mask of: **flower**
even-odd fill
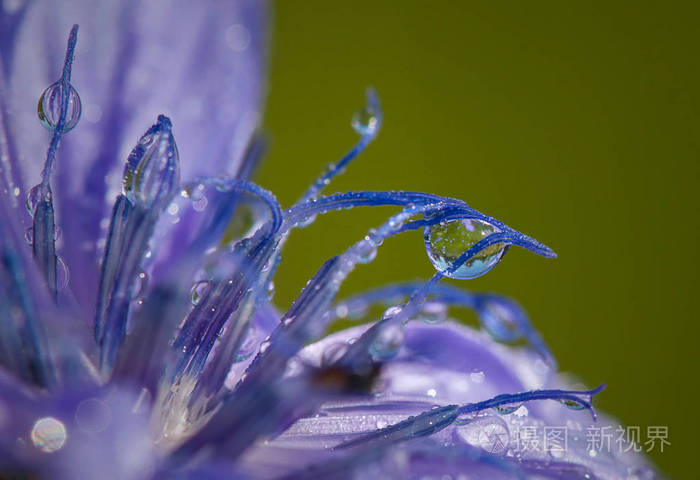
[[[488,273],[514,244],[549,258],[555,255],[550,248],[455,199],[414,192],[349,192],[324,196],[321,191],[377,136],[383,119],[376,92],[369,89],[365,108],[351,122],[361,138],[348,154],[326,171],[293,206],[283,209],[271,193],[248,180],[262,154],[263,142],[257,131],[264,49],[264,4],[253,0],[230,2],[70,2],[57,11],[50,2],[4,1],[0,22],[0,160],[2,164],[0,238],[0,473],[13,478],[217,479],[222,478],[652,478],[657,475],[626,437],[617,451],[589,443],[587,432],[614,427],[612,418],[596,419],[591,399],[603,389],[574,388],[557,370],[552,354],[516,303],[497,295],[474,293],[438,284],[444,276],[466,280]],[[326,261],[283,315],[270,303],[270,288],[285,240],[293,229],[308,225],[318,215],[350,207],[396,205],[399,211],[344,252]],[[385,238],[420,228],[435,275],[428,282],[391,285],[337,301],[338,288],[357,266],[372,261]],[[389,302],[381,319],[320,338],[336,318],[371,318],[372,307]],[[450,308],[474,309],[485,331],[449,321]],[[60,65],[59,36],[71,30],[59,79],[46,77]],[[79,27],[82,47],[74,64]],[[33,110],[39,90],[38,123]],[[50,133],[43,143],[41,123]]]

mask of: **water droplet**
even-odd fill
[[[275,287],[274,283],[271,279],[267,284],[266,291],[266,296],[268,300],[268,301],[273,299],[275,292]]]
[[[31,432],[31,440],[35,447],[47,453],[52,453],[62,448],[66,441],[67,437],[67,433],[64,424],[60,421],[52,417],[45,417],[36,421],[33,426]]]
[[[57,278],[56,283],[58,291],[61,291],[67,287],[69,282],[69,270],[65,262],[62,257],[58,256],[57,259]]]
[[[556,459],[560,459],[564,457],[566,452],[564,447],[560,445],[550,445],[548,448],[548,452],[551,457]]]
[[[361,135],[371,135],[375,133],[378,125],[378,120],[375,112],[371,107],[367,106],[353,115],[353,116],[351,125],[356,132]]]
[[[30,227],[26,229],[24,237],[27,244],[31,245],[33,244],[33,227]]]
[[[140,272],[136,277],[132,289],[132,299],[136,299],[140,297],[144,294],[147,287],[148,279],[146,272]]]
[[[309,217],[301,220],[294,225],[298,228],[305,228],[309,226],[315,221],[317,216],[313,215]]]
[[[361,263],[368,263],[372,261],[376,257],[377,251],[376,245],[368,238],[370,237],[366,237],[355,245],[355,252],[357,255],[357,261]]]
[[[507,415],[512,413],[519,409],[523,405],[519,401],[514,403],[504,404],[494,407],[494,411],[502,415]]]
[[[573,410],[582,410],[586,408],[584,404],[575,400],[571,399],[557,399],[557,401],[558,401],[567,408]]]
[[[430,398],[435,398],[437,394],[437,392],[435,388],[431,388],[426,391],[427,396],[432,397]]]
[[[378,429],[382,429],[387,427],[388,426],[388,422],[385,420],[379,420],[376,422],[376,426]]]
[[[421,312],[420,317],[425,323],[432,324],[438,324],[443,322],[446,320],[447,312],[447,307],[444,303],[438,302],[426,302],[421,308]]]
[[[506,342],[512,342],[518,339],[523,335],[520,326],[517,321],[515,312],[505,304],[494,301],[487,301],[479,311],[480,321],[489,334],[497,341]]]
[[[337,318],[342,319],[347,318],[349,314],[349,309],[347,305],[345,304],[341,304],[336,306],[335,310],[335,314]]]
[[[235,362],[240,362],[245,360],[255,353],[259,340],[257,329],[255,327],[251,327],[245,339],[239,348],[235,358]]]
[[[30,215],[34,216],[35,211],[45,192],[42,191],[42,185],[40,184],[31,188],[27,194],[26,199],[26,208]]]
[[[260,344],[260,348],[259,350],[261,354],[264,353],[270,348],[271,344],[270,340],[269,339],[264,341]]]
[[[191,288],[190,295],[191,303],[196,306],[201,300],[210,286],[210,282],[206,280],[196,282]]]
[[[335,364],[347,351],[348,347],[347,343],[343,342],[334,343],[327,347],[323,352],[321,358],[321,366],[327,367]]]
[[[392,318],[396,316],[402,311],[403,307],[400,305],[394,305],[385,310],[382,317],[384,320]]]
[[[45,89],[40,97],[37,108],[37,112],[42,125],[50,131],[54,131],[59,121],[61,113],[61,106],[63,94],[63,83],[59,80]],[[63,126],[62,133],[66,133],[73,129],[78,124],[81,114],[81,100],[76,90],[70,85],[68,104],[65,121]]]
[[[159,209],[164,208],[168,205],[171,194],[175,192],[179,184],[179,153],[171,130],[172,124],[167,117],[160,115],[157,121],[140,139],[129,155],[123,174],[122,191],[133,204],[139,204],[150,208],[155,206]]]
[[[404,339],[403,325],[398,324],[390,324],[383,327],[370,346],[370,354],[378,360],[387,360],[396,356],[403,343]]]
[[[444,271],[466,251],[479,241],[499,231],[496,227],[484,221],[475,219],[457,219],[426,227],[424,237],[426,250],[431,261],[436,269]],[[452,278],[459,279],[469,279],[478,277],[486,273],[500,261],[506,249],[506,245],[502,243],[496,243],[485,248],[479,252],[453,272],[447,275]]]

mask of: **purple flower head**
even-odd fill
[[[254,0],[223,1],[67,2],[4,0],[0,14],[0,432],[0,478],[107,479],[358,478],[479,478],[644,479],[659,478],[630,438],[619,438],[611,418],[597,418],[591,401],[604,388],[587,389],[559,374],[552,354],[517,303],[498,295],[471,292],[439,284],[442,278],[472,279],[489,272],[513,245],[554,258],[552,249],[455,199],[417,192],[360,191],[324,195],[321,191],[375,139],[383,120],[377,93],[368,89],[366,106],[351,121],[360,141],[338,162],[321,175],[294,205],[284,209],[271,193],[248,180],[265,149],[258,127],[265,59],[265,3]],[[272,281],[288,234],[324,214],[352,207],[397,206],[397,212],[347,249],[324,263],[290,307],[271,304]],[[338,289],[355,268],[373,260],[386,237],[423,229],[427,256],[437,271],[427,282],[391,285],[339,300]],[[475,310],[483,328],[466,327],[450,320],[451,309]],[[590,443],[589,431],[612,432],[617,448],[598,448]],[[336,319],[363,319],[375,320],[323,337]],[[381,304],[387,309],[377,320],[368,313]]]

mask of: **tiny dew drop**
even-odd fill
[[[476,219],[457,219],[434,225],[425,228],[424,239],[427,253],[435,268],[441,271],[448,269],[464,252],[481,240],[500,231],[498,228],[484,221]],[[453,272],[445,275],[457,279],[471,279],[483,275],[493,268],[501,259],[507,247],[504,243],[497,243],[488,246],[475,255]]]
[[[558,401],[567,408],[573,410],[582,410],[586,408],[584,404],[578,401],[571,399],[565,398],[561,398],[563,399],[557,399],[557,402]]]
[[[26,229],[24,237],[26,242],[30,245],[34,244],[33,243],[33,236],[34,230],[33,232],[33,227],[30,227]]]
[[[198,305],[208,289],[210,285],[210,282],[206,280],[202,280],[195,283],[192,287],[190,293],[190,297],[192,305]]]
[[[37,110],[38,115],[42,125],[50,131],[54,131],[59,121],[61,114],[61,106],[63,94],[63,83],[59,80],[45,89],[39,99]],[[72,130],[78,124],[81,114],[81,100],[76,90],[69,84],[70,88],[67,111],[62,133],[66,133]]]
[[[366,106],[361,110],[355,113],[353,116],[351,124],[354,130],[361,135],[373,135],[377,129],[378,123],[376,112],[370,107]]]
[[[494,411],[502,415],[507,415],[512,413],[519,409],[523,405],[519,401],[514,403],[504,404],[494,407]]]

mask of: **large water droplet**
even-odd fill
[[[356,132],[361,135],[371,135],[375,133],[378,125],[378,119],[375,111],[371,107],[367,106],[353,115],[353,116],[351,125]]]
[[[435,268],[441,271],[445,270],[467,250],[481,240],[500,231],[496,227],[484,221],[475,219],[459,219],[441,223],[425,228],[424,239],[427,253]],[[452,278],[459,279],[469,279],[478,277],[486,273],[495,266],[502,257],[507,246],[502,243],[495,243],[483,249],[453,272],[446,275]]]
[[[404,336],[403,325],[397,324],[391,324],[384,326],[372,343],[370,347],[370,354],[378,360],[387,360],[396,356],[404,341]]]
[[[38,115],[41,122],[44,127],[51,131],[55,130],[60,118],[63,92],[63,85],[60,80],[46,88],[40,97],[37,108]],[[81,99],[76,91],[71,84],[70,88],[68,104],[65,121],[62,129],[62,133],[66,133],[73,129],[78,124],[81,114]]]
[[[33,426],[31,432],[31,439],[34,446],[43,451],[49,453],[54,452],[62,448],[66,441],[67,437],[67,433],[64,424],[60,421],[52,417],[45,417],[36,421]]]

